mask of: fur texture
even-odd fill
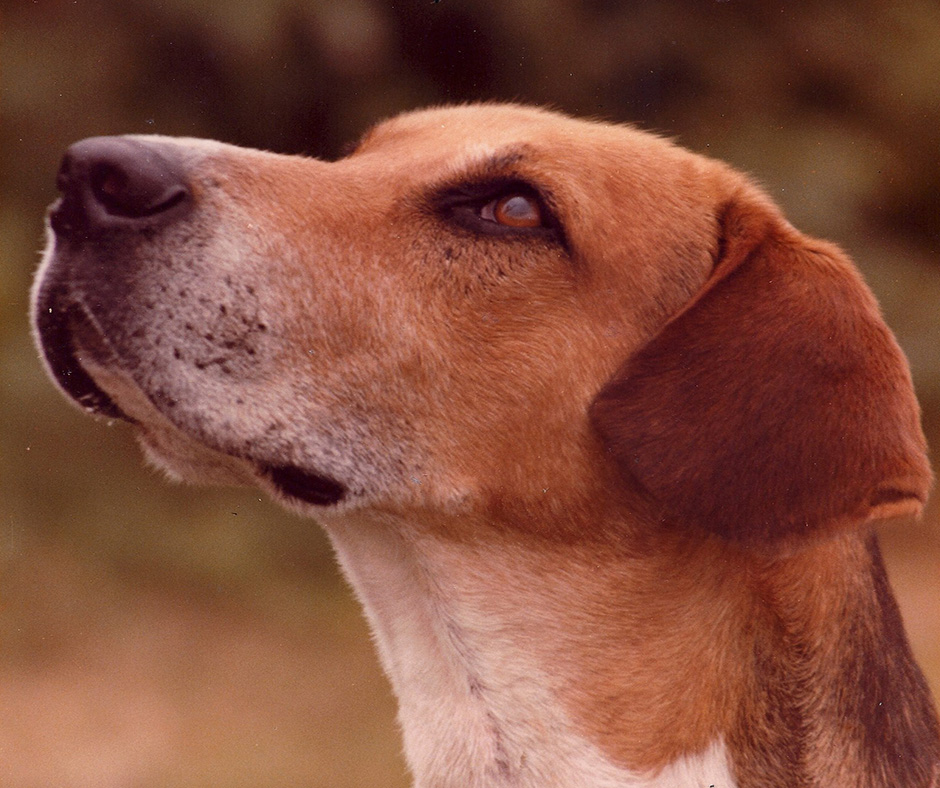
[[[349,156],[335,162],[280,156],[208,142],[150,137],[92,139],[76,144],[63,162],[48,249],[34,288],[33,321],[48,371],[67,395],[88,411],[129,420],[150,458],[173,475],[196,482],[254,484],[324,524],[372,625],[380,657],[398,697],[406,751],[418,787],[789,788],[925,788],[940,784],[940,744],[932,700],[910,653],[871,530],[871,521],[919,512],[931,480],[907,365],[864,283],[841,251],[797,233],[762,192],[729,168],[640,131],[517,106],[476,105],[406,114],[374,127]]]

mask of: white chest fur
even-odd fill
[[[487,560],[481,561],[478,547],[470,551],[471,561],[455,560],[452,545],[407,538],[395,523],[345,519],[327,525],[341,564],[360,598],[374,632],[380,658],[397,695],[406,754],[418,788],[711,788],[734,788],[723,745],[718,741],[705,751],[676,761],[655,774],[638,774],[617,766],[572,728],[553,689],[565,680],[526,648],[525,638],[516,638],[517,624],[485,604],[486,596],[473,594],[474,584],[485,583]],[[494,563],[506,559],[492,554]]]

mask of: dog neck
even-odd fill
[[[652,788],[696,786],[930,785],[925,774],[937,764],[936,729],[929,696],[909,653],[875,547],[854,536],[829,540],[801,555],[779,560],[756,559],[715,539],[668,537],[624,540],[629,549],[610,541],[552,542],[497,532],[478,522],[476,540],[445,536],[415,519],[373,516],[347,518],[327,525],[343,568],[361,599],[374,632],[380,657],[398,698],[406,752],[418,788],[626,786]]]

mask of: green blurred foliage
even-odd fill
[[[322,536],[313,524],[277,512],[252,492],[195,490],[166,484],[143,466],[124,430],[103,428],[67,406],[44,377],[25,322],[30,281],[42,245],[44,209],[54,198],[57,160],[68,143],[88,135],[140,132],[208,137],[283,152],[335,156],[377,119],[420,105],[486,99],[545,103],[569,112],[635,123],[675,137],[689,147],[727,160],[755,174],[800,228],[842,243],[861,265],[911,359],[931,441],[940,446],[940,150],[940,6],[934,0],[774,3],[727,0],[506,0],[307,0],[1,0],[0,5],[0,371],[0,566],[13,576],[46,544],[62,545],[111,579],[188,588],[253,607],[291,629],[311,627],[326,605],[346,605],[341,616],[354,616]],[[8,615],[0,626],[0,637],[29,651],[30,621]],[[937,547],[936,510],[932,508],[926,525],[900,553]],[[920,645],[935,684],[940,673],[940,646]]]

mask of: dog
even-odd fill
[[[50,210],[48,247],[34,286],[31,318],[51,378],[84,411],[130,422],[149,459],[175,477],[199,483],[252,484],[322,524],[368,617],[383,666],[396,693],[408,764],[420,788],[676,788],[919,787],[940,785],[940,738],[932,697],[910,651],[871,527],[876,521],[917,514],[932,478],[907,363],[861,278],[841,250],[797,232],[761,190],[731,168],[640,130],[515,105],[487,104],[413,111],[377,125],[336,162],[280,155],[206,141],[148,136],[90,138],[69,148],[57,177],[61,196]]]

